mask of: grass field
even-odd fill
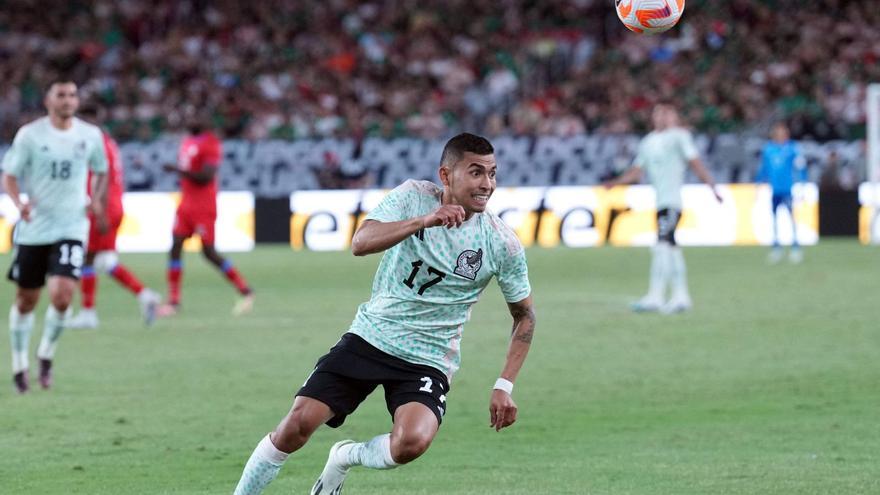
[[[626,305],[645,289],[649,254],[646,249],[532,250],[528,252],[539,325],[531,353],[513,395],[520,408],[520,422],[500,434],[490,430],[487,408],[490,389],[502,365],[511,320],[494,283],[475,308],[463,341],[463,367],[453,383],[447,418],[431,450],[414,464],[390,471],[354,470],[346,484],[346,494],[880,494],[880,310],[878,306],[878,251],[848,242],[827,242],[807,250],[804,265],[766,266],[764,248],[686,249],[696,310],[680,316],[632,315]],[[367,299],[378,257],[357,258],[341,253],[296,253],[278,246],[232,257],[259,292],[255,314],[236,320],[228,315],[234,299],[233,290],[196,255],[186,257],[183,314],[145,330],[139,323],[135,301],[105,277],[99,284],[100,331],[66,332],[58,351],[55,389],[15,397],[8,377],[0,392],[0,492],[4,494],[230,494],[254,445],[287,412],[291,398],[314,364],[349,325],[357,304]],[[333,442],[345,438],[366,439],[389,429],[390,421],[378,392],[338,431],[323,427],[303,450],[293,455],[266,494],[308,493]],[[164,256],[130,255],[122,257],[150,284],[164,289]],[[5,334],[0,341],[0,357],[8,374],[9,344]],[[40,335],[45,302],[40,306],[33,348]],[[9,307],[13,287],[6,285],[0,306]]]

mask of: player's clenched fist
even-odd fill
[[[32,209],[30,203],[22,203],[19,208],[20,214],[20,218],[28,223],[31,219],[31,211]]]
[[[493,390],[490,405],[490,427],[494,427],[496,431],[511,425],[516,421],[517,411],[517,407],[512,398],[505,390]]]
[[[423,219],[423,227],[428,228],[442,226],[449,228],[461,226],[465,219],[465,211],[463,207],[459,205],[443,205],[433,212],[427,215]]]

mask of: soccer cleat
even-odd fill
[[[652,312],[657,312],[661,310],[662,302],[653,297],[649,296],[646,296],[639,300],[635,302],[630,305],[632,311],[637,313]]]
[[[52,369],[52,361],[45,359],[39,359],[40,366],[39,379],[40,386],[45,390],[49,389],[51,386],[53,381],[51,367]]]
[[[803,252],[798,248],[792,248],[789,254],[789,262],[792,264],[800,264],[803,260]]]
[[[13,375],[13,382],[15,386],[17,393],[24,394],[28,392],[30,387],[29,388],[28,370],[23,370]]]
[[[782,249],[778,247],[774,247],[768,255],[767,260],[768,264],[774,265],[778,263],[782,260],[784,254],[783,253]]]
[[[179,304],[164,303],[157,306],[155,314],[159,317],[170,317],[174,316],[178,313],[179,309]]]
[[[150,289],[146,288],[137,295],[138,302],[140,306],[140,310],[145,324],[148,326],[153,323],[157,315],[157,311],[161,302],[161,298],[158,293]]]
[[[340,447],[355,443],[353,440],[343,440],[335,444],[331,447],[327,462],[323,471],[310,492],[311,495],[337,495],[341,493],[344,482],[350,468],[341,466],[341,460],[337,454]]]
[[[254,302],[255,299],[253,293],[251,293],[241,297],[236,303],[233,308],[232,312],[233,316],[240,316],[249,313],[253,310]]]
[[[68,321],[65,326],[72,329],[97,329],[99,325],[99,320],[96,311],[93,309],[86,309],[84,308],[79,311],[80,312]]]

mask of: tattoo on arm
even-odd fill
[[[511,314],[514,320],[512,332],[513,339],[528,344],[532,342],[536,321],[536,317],[532,306],[511,306]]]

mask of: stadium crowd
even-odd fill
[[[464,128],[494,135],[625,133],[646,131],[650,104],[666,97],[679,101],[689,121],[697,130],[711,133],[765,129],[768,122],[785,117],[796,135],[820,140],[860,138],[864,132],[864,102],[867,82],[880,79],[880,11],[871,2],[840,0],[690,0],[681,26],[661,38],[630,34],[617,21],[611,0],[348,0],[239,2],[231,0],[85,0],[51,3],[57,15],[44,17],[45,3],[38,0],[8,0],[0,13],[0,140],[8,142],[19,125],[42,114],[43,85],[60,71],[74,76],[87,98],[97,99],[110,110],[109,128],[121,140],[147,140],[178,131],[189,110],[211,108],[216,126],[229,138],[270,138],[400,136],[435,138]]]

